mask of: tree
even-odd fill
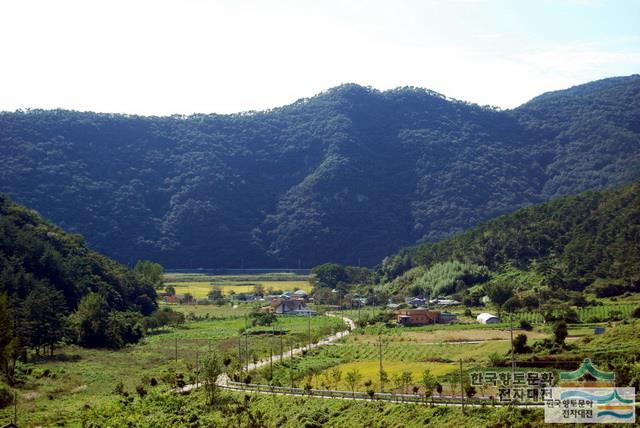
[[[388,373],[384,370],[380,370],[379,372],[380,388],[383,393],[384,391],[384,385],[388,383],[389,382],[389,378]]]
[[[525,334],[519,334],[514,338],[513,343],[514,352],[520,354],[526,353],[530,352],[530,349],[527,345],[527,335]]]
[[[77,343],[83,346],[90,347],[101,347],[106,346],[106,334],[108,318],[110,310],[105,297],[97,293],[88,293],[80,302],[76,311],[72,316],[72,322],[75,331]]]
[[[403,371],[400,376],[401,378],[401,382],[403,387],[403,391],[405,394],[408,393],[408,387],[409,385],[412,381],[412,372],[408,371]]]
[[[352,392],[354,397],[355,397],[355,390],[358,386],[360,382],[362,379],[362,375],[357,369],[353,369],[346,374],[345,380]]]
[[[315,267],[311,270],[311,274],[315,276],[315,285],[335,289],[340,282],[348,282],[349,278],[345,267],[341,265],[333,263],[326,263]]]
[[[271,312],[266,312],[258,310],[253,310],[250,314],[252,321],[252,326],[269,326],[278,319],[275,314]]]
[[[502,282],[494,282],[488,284],[484,286],[484,290],[487,295],[491,301],[495,306],[498,313],[498,317],[500,317],[502,312],[503,306],[507,301],[513,297],[514,293],[513,287],[506,283]]]
[[[164,272],[163,268],[160,264],[152,262],[148,260],[137,261],[133,271],[151,283],[155,288],[159,288],[162,284]]]
[[[219,377],[223,372],[223,368],[217,355],[211,355],[206,358],[203,364],[203,377],[205,393],[207,398],[207,403],[214,406],[219,392],[219,388],[217,382]]]
[[[106,346],[115,349],[121,348],[126,344],[138,342],[144,335],[144,329],[141,317],[139,313],[130,311],[128,312],[113,311],[108,314],[105,336],[102,346]]]
[[[220,303],[224,303],[224,297],[222,292],[220,288],[216,287],[213,287],[209,292],[207,296],[208,300],[212,301],[218,304]]]
[[[475,386],[469,384],[465,384],[465,393],[468,398],[471,398],[476,395],[477,392]]]
[[[44,282],[38,282],[32,289],[22,303],[20,309],[20,321],[19,334],[25,345],[35,350],[37,355],[39,354],[41,349],[48,346],[50,354],[53,355],[55,344],[62,339],[64,333],[66,306],[64,297],[62,293],[51,286]]]
[[[335,367],[336,368],[331,369],[331,379],[333,383],[334,388],[337,388],[340,381],[342,377],[342,372],[339,368]]]
[[[254,295],[261,297],[262,297],[265,295],[265,291],[264,287],[261,283],[257,283],[254,287]]]
[[[15,370],[17,361],[19,354],[19,341],[14,335],[13,327],[14,323],[13,315],[9,308],[7,294],[2,292],[0,295],[0,369],[10,386],[15,384]]]
[[[425,402],[426,403],[429,397],[433,394],[433,390],[437,382],[435,378],[431,373],[429,369],[425,369],[422,374],[421,379],[421,386],[423,387]]]
[[[439,396],[440,395],[441,395],[443,391],[443,389],[442,385],[438,382],[436,382],[435,387],[435,389]]]
[[[554,337],[554,341],[558,344],[562,346],[563,346],[565,340],[568,335],[568,330],[567,323],[564,321],[560,321],[554,325],[553,331]]]

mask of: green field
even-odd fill
[[[577,308],[576,311],[581,322],[603,322],[610,321],[612,317],[615,318],[624,319],[628,318],[633,310],[639,306],[635,303],[623,303],[621,304],[605,304],[598,306],[594,306],[582,308]],[[519,320],[527,320],[536,323],[542,323],[544,320],[539,311],[522,311],[514,314],[514,319]]]
[[[162,385],[167,385],[175,379],[175,372],[183,373],[187,382],[195,381],[196,359],[202,360],[210,350],[218,355],[236,356],[240,329],[245,327],[244,311],[237,313],[223,319],[188,322],[180,328],[167,328],[149,335],[141,343],[116,351],[101,349],[88,349],[72,346],[60,348],[53,357],[32,361],[22,366],[24,384],[18,389],[18,407],[20,426],[45,426],[60,425],[81,426],[82,416],[95,407],[111,401],[114,397],[114,389],[120,381],[130,394],[135,395],[137,384],[149,388],[150,379],[154,378]],[[279,317],[272,329],[285,331],[286,335],[274,336],[268,332],[272,327],[250,328],[247,343],[251,360],[267,357],[272,351],[275,355],[280,352],[280,346],[296,346],[308,343],[308,328],[311,321],[312,340],[316,340],[344,327],[340,318],[317,316],[312,318],[300,317]],[[0,410],[0,422],[10,420],[13,409],[7,408]],[[235,358],[232,367],[237,363]]]

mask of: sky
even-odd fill
[[[60,108],[88,111],[152,115],[204,113],[228,113],[267,109],[291,103],[343,83],[351,82],[384,90],[406,85],[432,89],[449,97],[485,105],[513,108],[542,93],[608,77],[640,73],[640,1],[570,0],[366,0],[126,0],[0,0],[0,110],[11,111],[22,108]]]

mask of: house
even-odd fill
[[[488,313],[482,313],[477,316],[477,321],[482,324],[495,324],[500,323],[500,319],[496,316]]]
[[[425,298],[419,297],[412,297],[414,298],[409,298],[405,299],[405,303],[417,308],[418,307],[423,307],[427,305],[427,301]]]
[[[164,302],[167,303],[172,304],[176,304],[180,303],[179,297],[175,295],[171,295],[169,296],[165,296],[164,298]]]
[[[423,325],[434,324],[439,323],[439,319],[441,314],[439,311],[435,311],[428,309],[421,308],[419,309],[414,309],[400,310],[396,311],[397,323],[401,325]]]
[[[298,290],[293,293],[293,297],[296,298],[301,298],[303,299],[307,297],[307,293],[303,290],[302,289]]]
[[[457,320],[457,315],[450,313],[446,312],[442,312],[440,315],[438,322],[444,324],[453,322]]]
[[[194,303],[194,297],[189,294],[178,294],[170,296],[165,296],[164,300],[166,303],[177,304],[187,304]]]
[[[438,298],[436,299],[430,300],[429,303],[434,305],[447,306],[458,305],[461,303],[457,301],[452,299],[446,299]]]
[[[237,293],[239,294],[235,294],[231,295],[231,300],[236,301],[254,301],[258,299],[258,298],[255,294],[245,293]]]
[[[358,308],[366,306],[367,302],[368,301],[366,297],[362,297],[357,295],[353,297],[352,298],[350,303],[352,308]]]
[[[305,304],[303,300],[297,299],[291,299],[287,300],[281,299],[276,299],[271,302],[271,307],[273,308],[273,312],[277,314],[293,314],[295,310],[300,310],[305,309]]]
[[[291,315],[306,316],[313,316],[317,315],[317,312],[313,310],[309,309],[297,309],[299,310],[294,310]]]

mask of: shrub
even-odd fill
[[[7,407],[13,403],[13,395],[8,387],[4,385],[0,385],[0,409]]]
[[[532,324],[528,321],[524,319],[520,320],[520,328],[521,328],[526,331],[531,331],[533,328]]]

